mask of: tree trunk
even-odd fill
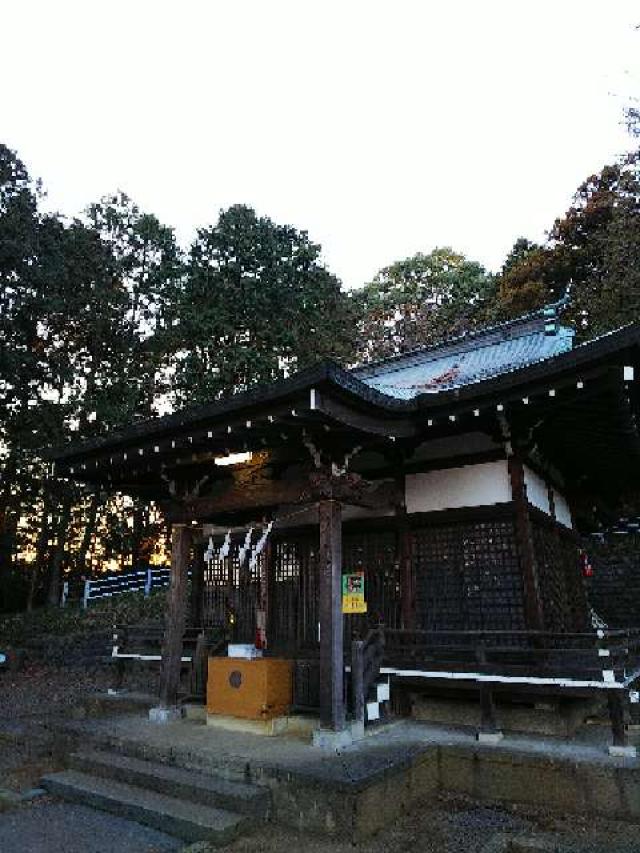
[[[27,611],[31,611],[33,608],[40,579],[45,576],[46,559],[49,547],[48,543],[51,536],[51,528],[49,519],[52,509],[52,500],[51,495],[48,489],[48,485],[45,481],[45,490],[41,526],[36,546],[36,552],[35,559],[30,572],[28,595],[26,605]]]
[[[132,570],[136,570],[139,566],[141,555],[141,542],[145,531],[144,516],[145,516],[144,507],[136,502],[134,507],[131,551],[132,565]]]
[[[71,512],[71,496],[66,494],[63,498],[63,502],[60,513],[56,537],[56,544],[52,560],[50,573],[48,597],[47,601],[49,606],[58,606],[60,602],[61,586],[62,564],[64,553],[64,548]]]
[[[99,501],[99,492],[92,495],[89,507],[87,511],[87,519],[80,548],[77,565],[79,574],[85,574],[90,575],[91,571],[91,567],[90,560],[87,560],[87,552],[90,550],[92,537],[96,527],[98,515]]]
[[[4,577],[8,577],[10,568],[13,562],[13,556],[15,541],[15,527],[16,521],[14,508],[12,500],[12,489],[17,471],[17,464],[13,453],[11,453],[2,471],[0,491],[0,570]]]

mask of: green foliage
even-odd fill
[[[60,582],[66,572],[86,573],[93,535],[101,521],[104,558],[128,556],[135,565],[162,525],[146,503],[106,507],[106,497],[55,476],[41,458],[41,449],[87,438],[132,422],[154,416],[170,402],[176,407],[199,404],[287,374],[327,356],[345,359],[350,353],[350,305],[337,280],[320,262],[320,248],[303,232],[277,224],[241,205],[222,212],[216,225],[200,231],[186,262],[171,230],[120,192],[91,205],[83,218],[70,221],[40,211],[40,187],[14,152],[0,145],[0,613],[21,602],[58,601]],[[16,582],[26,546],[30,549],[21,583]]]
[[[358,334],[357,351],[359,361],[367,361],[388,356],[441,340],[452,334],[459,334],[474,326],[482,316],[494,293],[494,278],[479,264],[448,248],[437,248],[427,255],[420,253],[384,268],[361,290],[353,294],[354,310],[358,319]]]
[[[182,405],[208,402],[227,393],[241,391],[258,382],[271,382],[325,357],[344,358],[349,351],[348,301],[340,289],[339,281],[319,262],[320,247],[310,241],[307,234],[258,216],[249,207],[238,205],[221,212],[217,225],[199,231],[191,250],[187,278],[177,307],[173,326],[176,400]]]
[[[571,303],[564,319],[574,325],[581,336],[588,338],[618,327],[640,317],[640,150],[635,150],[614,165],[606,165],[600,173],[591,176],[578,188],[571,206],[564,216],[556,220],[544,246],[537,246],[518,240],[505,264],[499,282],[498,316],[509,317],[536,308],[561,296],[567,289],[571,288]]]
[[[8,645],[19,646],[32,637],[80,635],[89,635],[98,630],[111,628],[115,624],[122,626],[163,621],[166,598],[166,589],[153,590],[148,599],[138,592],[127,593],[97,602],[85,610],[72,605],[65,608],[40,608],[27,613],[20,613],[0,617],[0,642]]]

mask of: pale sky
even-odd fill
[[[4,0],[0,6],[0,140],[18,151],[33,175],[43,178],[52,207],[71,217],[104,194],[122,188],[142,207],[173,227],[186,246],[199,226],[214,222],[221,207],[244,202],[276,220],[306,229],[323,246],[326,264],[350,287],[370,279],[381,266],[436,245],[449,245],[496,270],[518,235],[539,239],[568,205],[579,182],[630,146],[621,122],[623,107],[640,89],[640,5],[626,0],[447,0],[207,0],[108,0]]]

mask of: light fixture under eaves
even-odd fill
[[[251,461],[252,457],[252,451],[247,451],[245,452],[231,453],[225,456],[214,458],[214,464],[220,466],[226,466],[244,463]]]

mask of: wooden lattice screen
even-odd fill
[[[206,627],[225,625],[228,629],[233,642],[254,642],[256,635],[255,611],[260,600],[261,582],[265,569],[264,554],[259,556],[253,569],[249,568],[248,559],[241,567],[238,552],[241,542],[232,543],[230,557],[222,558],[217,557],[205,563],[203,601],[203,622]]]
[[[343,551],[343,572],[365,571],[365,594],[367,602],[367,614],[347,616],[345,620],[345,634],[350,638],[356,635],[364,635],[368,627],[380,624],[395,628],[400,627],[401,583],[398,559],[399,550],[396,529],[390,528],[348,534],[344,536]]]
[[[416,627],[425,630],[518,630],[525,629],[522,579],[513,520],[506,518],[495,520],[461,521],[439,526],[431,526],[413,530],[413,554],[416,590]]]
[[[559,528],[554,522],[545,518],[536,517],[532,524],[532,528],[545,630],[557,632],[585,630],[587,613],[586,600],[578,565],[577,545],[572,536]]]

